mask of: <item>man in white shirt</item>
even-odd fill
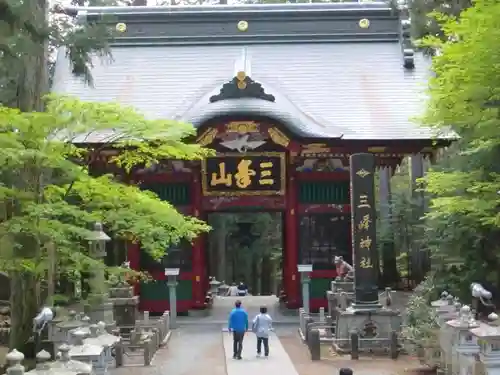
[[[262,343],[264,346],[264,354],[267,359],[269,355],[269,335],[272,328],[272,319],[267,312],[267,307],[263,306],[260,308],[260,312],[254,319],[252,325],[252,331],[256,334],[257,338],[257,356],[259,357],[261,354]]]
[[[231,296],[235,297],[239,295],[239,291],[237,285],[236,287],[236,283],[233,282],[231,286],[229,287],[227,292],[227,296]]]

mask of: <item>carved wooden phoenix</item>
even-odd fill
[[[231,150],[235,150],[239,152],[245,152],[249,150],[253,150],[265,144],[265,141],[249,141],[249,135],[245,134],[233,140],[229,140],[221,142],[219,144]]]

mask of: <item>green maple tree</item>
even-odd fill
[[[101,221],[112,237],[121,239],[140,238],[142,249],[157,259],[162,256],[169,245],[184,239],[190,240],[209,228],[198,219],[181,215],[168,202],[162,201],[153,193],[141,191],[138,187],[123,184],[110,175],[93,176],[86,163],[77,162],[85,159],[92,150],[78,147],[70,141],[83,134],[95,134],[113,129],[113,133],[100,142],[121,151],[112,161],[126,173],[134,166],[151,164],[166,159],[197,159],[205,156],[210,152],[198,146],[183,144],[182,139],[194,133],[193,126],[170,121],[148,120],[130,108],[124,108],[112,103],[104,104],[86,103],[70,98],[52,97],[47,103],[45,112],[24,112],[6,107],[0,107],[0,262],[2,269],[9,271],[13,276],[11,347],[23,348],[31,333],[31,322],[41,302],[34,286],[45,278],[51,257],[56,256],[58,263],[71,270],[92,269],[96,261],[89,257],[87,239],[92,222]],[[55,255],[49,252],[49,248],[55,248]]]
[[[433,60],[432,68],[436,75],[430,80],[429,99],[423,122],[435,127],[442,132],[455,132],[460,138],[440,164],[432,169],[425,178],[425,189],[431,197],[430,210],[425,217],[425,228],[426,246],[433,252],[436,275],[441,275],[442,288],[469,297],[468,286],[471,281],[481,281],[500,286],[500,249],[498,240],[500,236],[500,194],[500,165],[498,161],[500,154],[500,117],[497,102],[500,97],[500,77],[497,70],[500,65],[500,52],[498,45],[500,34],[500,3],[492,0],[475,0],[474,6],[462,12],[459,18],[443,14],[434,14],[443,31],[445,37],[430,36],[425,39],[425,44],[441,52]]]

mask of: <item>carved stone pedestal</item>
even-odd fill
[[[109,301],[113,304],[114,318],[118,327],[126,327],[128,326],[133,327],[137,319],[139,319],[138,310],[139,297],[133,295],[133,287],[126,285],[122,285],[109,289],[110,296]]]
[[[337,319],[336,334],[336,340],[334,340],[334,350],[343,353],[349,353],[351,349],[350,339],[352,332],[357,332],[359,336],[360,346],[360,351],[383,352],[388,352],[390,348],[391,333],[394,331],[399,332],[401,328],[401,315],[399,311],[385,308],[363,309],[358,309],[350,307],[338,315]]]
[[[89,296],[89,304],[85,306],[85,313],[89,316],[91,323],[96,324],[103,321],[106,325],[106,329],[110,332],[116,327],[116,323],[114,319],[114,315],[113,304],[109,299],[107,294],[98,295],[94,294]]]

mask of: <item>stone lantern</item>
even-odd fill
[[[441,335],[442,339],[441,346],[446,364],[451,373],[462,374],[467,374],[468,368],[471,372],[474,365],[475,357],[479,352],[479,348],[476,337],[471,333],[471,329],[475,329],[480,326],[479,322],[475,320],[470,306],[464,306],[460,309],[458,318],[448,321],[444,324],[449,335]]]
[[[479,358],[485,369],[485,373],[491,375],[500,374],[500,329],[498,315],[494,313],[489,315],[490,324],[480,322],[478,327],[470,330],[470,333],[477,338],[477,342],[479,347]]]
[[[114,328],[114,323],[113,304],[109,301],[109,297],[105,277],[105,271],[104,258],[106,255],[106,242],[111,240],[109,236],[103,231],[102,223],[96,222],[90,236],[87,239],[89,243],[90,251],[90,256],[97,261],[91,276],[90,281],[91,292],[89,296],[89,314],[92,323],[96,323],[103,320],[109,328]]]

